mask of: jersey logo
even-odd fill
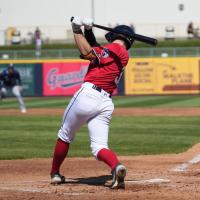
[[[107,48],[104,48],[101,53],[101,55],[104,59],[105,58],[109,57],[110,52],[109,51]]]

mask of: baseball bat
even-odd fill
[[[135,33],[130,35],[130,34],[121,33],[121,32],[112,28],[100,25],[93,23],[93,27],[94,27],[104,30],[112,32],[119,34],[121,34],[125,35],[129,37],[131,37],[135,40],[146,43],[152,45],[156,46],[157,44],[157,39],[153,38],[138,34]],[[72,21],[74,17],[71,17],[71,23]]]
[[[157,40],[154,38],[149,37],[142,35],[134,33],[133,35],[131,34],[132,35],[124,33],[123,34],[124,35],[125,35],[129,37],[131,37],[135,40],[146,43],[152,45],[156,46],[157,44]],[[122,34],[121,32],[112,28],[103,26],[102,25],[94,24],[93,22],[93,26],[97,28],[112,32],[119,34]]]

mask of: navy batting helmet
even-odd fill
[[[12,70],[13,71],[14,70],[14,66],[11,62],[7,67],[8,70]]]
[[[13,62],[12,64],[11,62],[8,66],[8,68],[14,68]]]
[[[9,74],[10,72],[10,74],[14,72],[14,65],[11,63],[10,63],[7,68],[8,72]]]
[[[133,37],[127,35],[134,35],[134,32],[132,28],[128,26],[124,25],[119,25],[114,28],[114,31],[116,31],[120,33],[111,32],[107,32],[109,33],[105,34],[105,38],[106,38],[108,42],[111,42],[117,39],[123,39],[121,40],[125,41],[127,48],[128,49],[130,48],[134,41]]]

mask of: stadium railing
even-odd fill
[[[60,59],[75,58],[79,58],[80,55],[77,49],[55,49],[49,50],[43,49],[38,57],[38,55],[35,50],[0,50],[0,60],[7,59],[17,59],[15,60],[24,59]],[[191,57],[199,57],[200,55],[200,47],[185,47],[187,48],[181,47],[171,47],[169,48],[131,48],[129,51],[130,57],[186,57],[184,56]]]

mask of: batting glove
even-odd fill
[[[81,26],[83,25],[82,20],[78,17],[72,17],[71,20],[72,25],[72,29],[74,33],[80,33],[81,31]]]
[[[94,21],[93,23],[93,19],[89,18],[84,18],[82,22],[85,28],[85,29],[90,30],[92,29]]]

